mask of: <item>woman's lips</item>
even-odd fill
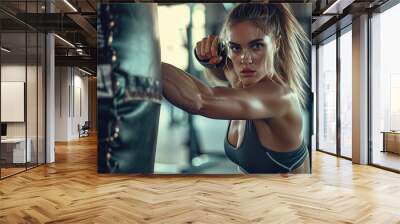
[[[250,69],[243,69],[241,72],[242,76],[245,77],[250,77],[255,75],[255,71]]]

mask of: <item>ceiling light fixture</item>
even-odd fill
[[[354,2],[356,1],[354,0],[337,0],[331,4],[327,9],[326,8],[322,14],[326,15],[330,14],[334,15],[333,14],[339,15],[337,14],[342,14],[344,9],[346,8]]]
[[[1,46],[1,51],[3,51],[7,53],[10,53],[12,51],[6,48],[2,47]]]
[[[64,0],[64,1],[74,12],[78,12],[78,10],[69,2],[67,1],[69,0]]]
[[[74,45],[60,36],[56,34],[53,35],[65,43],[73,48],[75,48],[75,45]]]
[[[78,67],[78,71],[79,70],[84,73],[90,76],[93,75],[87,71],[84,70]]]
[[[340,1],[341,0],[337,0],[325,10],[324,11],[322,14],[325,14],[332,13],[331,10],[335,8]]]

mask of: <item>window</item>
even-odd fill
[[[400,132],[395,132],[400,130],[400,105],[399,101],[400,89],[400,67],[399,58],[400,46],[398,42],[400,38],[400,32],[396,28],[400,19],[400,6],[399,4],[379,14],[375,14],[371,19],[371,42],[371,70],[371,110],[370,112],[371,116],[372,164],[379,165],[393,169],[400,170],[400,136]]]
[[[340,152],[341,156],[344,156],[350,158],[352,157],[352,33],[350,29],[349,31],[345,33],[340,36]]]
[[[334,36],[331,41],[320,45],[318,49],[318,111],[318,149],[321,150],[332,153],[336,153],[336,94],[336,79],[337,75],[336,70],[336,41]]]
[[[186,70],[188,65],[188,52],[186,46],[186,35],[188,23],[190,16],[190,8],[185,3],[180,5],[168,6],[162,6],[158,7],[158,14],[159,32],[164,35],[160,35],[161,61],[173,64],[181,69]],[[179,30],[179,32],[168,32],[171,30]],[[172,17],[174,19],[175,23],[170,23]]]

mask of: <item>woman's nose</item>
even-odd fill
[[[248,50],[244,50],[242,55],[241,56],[241,63],[244,64],[242,63],[246,63],[250,64],[253,63],[253,60],[251,55],[249,51],[248,53]]]

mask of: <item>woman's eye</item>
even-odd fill
[[[257,44],[253,44],[252,47],[251,45],[252,49],[256,49],[257,50],[262,48],[263,46],[263,44],[259,43],[255,43]]]
[[[240,47],[236,46],[230,46],[230,50],[235,53],[236,53],[240,52]]]

